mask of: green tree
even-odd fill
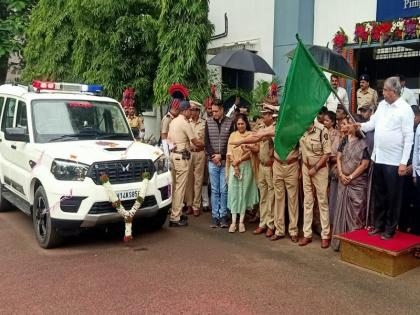
[[[31,21],[26,32],[27,42],[23,52],[25,63],[25,67],[22,74],[23,81],[29,82],[35,79],[48,80],[54,81],[77,80],[78,78],[73,75],[71,59],[73,46],[76,34],[75,30],[75,26],[68,8],[68,1],[64,0],[40,0],[31,13]]]
[[[35,78],[92,83],[104,85],[107,94],[117,99],[121,98],[123,88],[127,86],[134,87],[140,95],[140,103],[144,106],[152,102],[153,81],[158,61],[156,48],[157,21],[159,13],[159,4],[152,0],[71,0],[63,1],[41,0],[35,10],[28,32],[28,44],[25,49],[25,57],[27,65],[24,71],[24,80],[31,80]],[[57,3],[51,8],[51,2]]]
[[[36,0],[1,0],[0,3],[0,84],[4,82],[5,80],[8,69],[8,61],[11,54],[19,52],[22,46],[24,40],[23,36],[26,25],[27,25],[29,13]]]
[[[207,45],[210,40],[213,30],[213,26],[208,19],[208,12],[209,8],[208,1],[204,0],[161,0],[161,6],[162,8],[159,21],[158,44],[158,48],[160,61],[153,87],[155,99],[155,104],[159,106],[164,104],[169,101],[168,90],[169,86],[173,83],[179,83],[183,84],[191,90],[191,98],[196,96],[202,99],[204,95],[209,95],[209,90],[206,60],[206,53]]]

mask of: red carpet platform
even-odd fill
[[[365,229],[334,236],[334,237],[341,240],[341,259],[345,261],[374,271],[392,276],[396,276],[420,265],[420,259],[415,258],[412,253],[415,248],[420,246],[420,237],[410,234],[397,232],[392,239],[384,241],[380,239],[380,235],[372,236],[368,236],[368,230]]]

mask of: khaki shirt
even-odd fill
[[[169,126],[168,139],[175,147],[174,151],[181,151],[185,149],[190,149],[190,141],[195,138],[193,130],[188,119],[184,115],[180,114],[180,115],[173,119]]]
[[[315,122],[313,127],[311,131],[306,131],[300,140],[300,148],[302,153],[302,157],[303,163],[308,164],[311,166],[315,165],[324,154],[331,154],[331,143],[328,132],[328,129],[318,122]]]
[[[274,152],[274,145],[273,140],[270,136],[270,138],[264,138],[259,144],[259,151],[258,155],[259,159],[263,164],[267,164],[268,162],[272,161]],[[260,123],[258,130],[265,129],[271,129],[272,125],[268,126],[262,125]]]
[[[132,128],[136,128],[140,130],[144,130],[144,118],[142,117],[137,116],[129,117],[129,115],[127,118],[131,129]]]
[[[253,121],[248,122],[250,123],[251,131],[255,131],[259,130],[263,128],[265,128],[265,124],[264,124],[262,119],[261,118],[257,119],[255,122]]]
[[[171,123],[174,118],[170,112],[169,112],[162,118],[161,123],[161,134],[164,133],[168,133],[169,131],[169,127]]]
[[[198,118],[197,122],[194,122],[191,118],[190,120],[190,124],[194,134],[194,138],[201,140],[204,142],[205,134],[205,120],[201,118]],[[195,149],[194,145],[192,143],[190,144],[193,149]]]
[[[361,106],[368,105],[372,107],[376,110],[378,103],[378,96],[377,91],[369,87],[366,91],[362,91],[360,87],[357,91],[357,108],[358,110]]]

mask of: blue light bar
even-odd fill
[[[89,92],[94,93],[101,92],[103,91],[103,87],[99,85],[89,85],[83,84],[81,87],[81,91],[84,92]]]

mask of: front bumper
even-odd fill
[[[84,181],[80,182],[64,181],[48,181],[49,185],[43,185],[47,194],[51,219],[61,225],[68,223],[73,222],[80,227],[91,227],[102,224],[117,222],[122,220],[116,210],[110,207],[110,201],[105,189],[102,185],[96,185],[88,176]],[[136,217],[152,217],[158,214],[163,208],[169,209],[172,201],[171,194],[163,193],[166,191],[171,191],[171,174],[169,172],[162,174],[153,176],[148,185],[145,199],[152,200],[154,202],[145,202],[143,207],[137,212]],[[114,191],[126,191],[139,189],[139,183],[122,184],[113,185]],[[62,206],[62,199],[70,199],[79,199],[76,211],[69,212],[67,208]]]
[[[51,219],[53,226],[59,230],[75,230],[79,228],[84,228],[93,227],[101,225],[110,224],[123,221],[122,217],[115,213],[108,213],[110,214],[96,215],[90,215],[86,216],[84,220],[68,220],[53,218]],[[135,218],[145,219],[154,217],[154,216],[166,213],[170,210],[171,204],[162,208],[144,209],[145,211],[138,212],[135,216]]]

